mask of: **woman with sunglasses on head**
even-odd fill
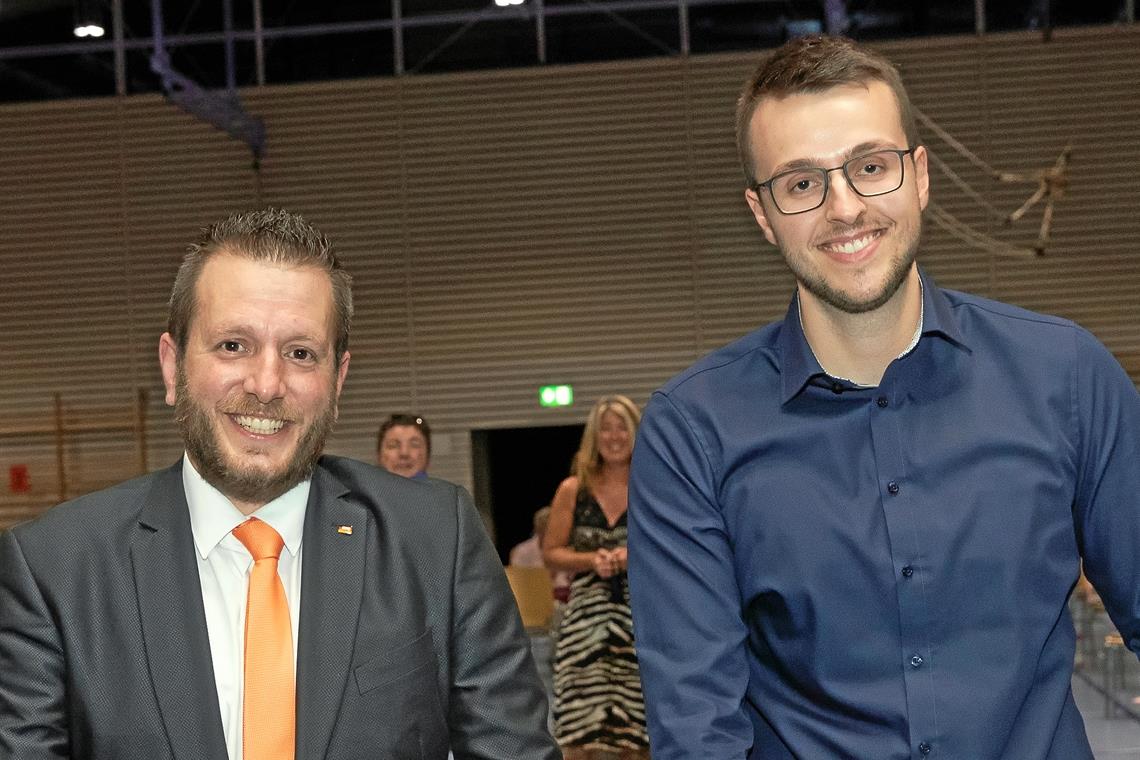
[[[420,479],[427,477],[427,468],[430,460],[431,446],[431,428],[422,416],[410,414],[392,414],[380,427],[378,435],[378,463],[385,469],[404,477]]]

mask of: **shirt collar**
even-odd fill
[[[799,315],[798,291],[794,295],[785,316],[779,340],[779,349],[781,361],[782,387],[781,403],[785,403],[795,397],[812,378],[824,373],[804,335]],[[921,336],[936,335],[969,349],[955,320],[949,301],[940,288],[919,267],[922,299],[921,320]]]
[[[184,453],[182,479],[190,514],[191,527],[197,552],[203,560],[239,525],[247,519],[226,497],[199,474],[189,459]],[[275,529],[281,536],[290,555],[297,556],[300,548],[311,480],[306,479],[275,499],[256,510],[255,515]]]
[[[924,273],[920,266],[919,272],[924,284],[924,323],[922,331],[923,335],[937,335],[969,351],[970,347],[964,337],[956,320],[949,300],[943,291]]]

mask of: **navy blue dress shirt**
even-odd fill
[[[924,277],[924,320],[917,347],[889,365],[878,388],[860,388],[825,375],[804,338],[795,299],[785,317],[704,358],[653,394],[638,432],[630,483],[629,571],[636,636],[654,760],[792,759],[1087,760],[1092,754],[1070,688],[1076,637],[1066,604],[1082,563],[1132,652],[1140,651],[1140,395],[1117,361],[1090,333],[1070,322],[937,287]]]

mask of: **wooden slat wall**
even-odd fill
[[[235,209],[275,203],[302,212],[336,240],[357,282],[352,364],[332,451],[372,460],[376,425],[389,411],[419,410],[437,429],[432,473],[471,486],[471,429],[576,422],[598,395],[619,390],[643,402],[655,386],[702,354],[783,313],[792,285],[777,252],[762,240],[744,205],[732,134],[732,101],[760,56],[735,54],[517,70],[269,87],[243,93],[248,108],[268,121],[269,152],[256,179],[245,148],[152,96],[0,107],[0,177],[7,189],[0,247],[0,468],[26,463],[34,490],[15,496],[0,484],[0,526],[32,514],[57,499],[53,393],[77,416],[103,410],[130,416],[136,387],[149,390],[147,451],[151,468],[173,461],[180,447],[163,400],[155,356],[168,290],[182,250],[201,226]],[[1140,253],[1140,179],[1139,27],[1056,30],[1050,43],[1030,33],[900,41],[881,46],[904,70],[915,104],[994,167],[1015,172],[1045,169],[1067,141],[1074,147],[1069,195],[1057,206],[1053,242],[1044,258],[1009,258],[966,246],[929,221],[921,260],[941,283],[1076,319],[1097,333],[1140,381]],[[66,438],[64,456],[73,493],[127,476],[137,467],[132,436],[83,433]],[[1033,186],[991,187],[979,171],[927,134],[932,149],[1006,212],[1019,206]],[[940,206],[971,225],[989,225],[980,209],[936,172],[934,198]],[[571,410],[539,410],[538,385],[572,382],[578,402]],[[1041,206],[1012,228],[985,226],[988,233],[1013,246],[1033,244]],[[41,433],[9,436],[16,423],[38,425]]]

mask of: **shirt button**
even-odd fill
[[[902,568],[901,572],[904,577],[908,578],[912,577],[914,571],[911,566],[907,565]]]
[[[900,490],[898,483],[894,481],[890,481],[887,485],[888,492],[892,495],[897,495]]]
[[[888,405],[888,399],[884,396],[878,397],[876,402],[878,407],[882,408],[886,408]]]
[[[932,746],[927,742],[923,742],[918,745],[919,752],[923,755],[929,755],[932,750]]]
[[[915,668],[920,668],[924,661],[922,657],[918,655],[914,655],[910,660],[910,664]]]

